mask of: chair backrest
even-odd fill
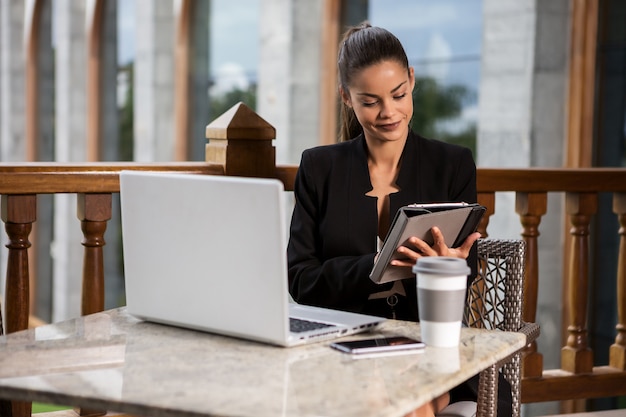
[[[478,244],[478,276],[468,290],[467,307],[465,311],[464,322],[469,327],[492,329],[497,329],[505,331],[520,331],[523,325],[522,317],[523,307],[523,295],[525,264],[525,242],[521,240],[479,239]],[[511,385],[513,400],[513,416],[518,417],[520,413],[521,399],[520,387],[521,383],[521,354],[517,354],[502,366],[502,372],[504,376]]]
[[[468,290],[468,300],[464,320],[469,327],[475,327],[508,331],[517,331],[521,327],[523,306],[522,300],[524,280],[525,242],[521,240],[479,239],[478,245],[479,274]]]

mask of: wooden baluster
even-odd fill
[[[82,315],[86,315],[99,312],[104,310],[104,266],[103,247],[105,243],[104,236],[108,222],[111,218],[112,210],[112,194],[77,194],[77,209],[78,217],[81,222],[81,228],[84,237],[82,243],[85,248],[84,252],[82,286],[82,300],[81,311]],[[78,408],[73,411],[80,416],[105,416],[106,411]]]
[[[589,227],[592,215],[597,212],[598,198],[597,193],[566,193],[566,211],[570,218],[572,226],[570,233],[572,237],[570,256],[570,263],[567,292],[570,315],[570,323],[568,327],[568,336],[566,345],[561,350],[561,369],[575,373],[587,373],[592,371],[593,365],[593,353],[588,344],[588,337],[586,325],[589,252]]]
[[[547,193],[534,193],[516,192],[516,212],[520,217],[522,228],[521,235],[526,242],[525,260],[524,302],[523,321],[535,323],[536,319],[539,271],[538,262],[538,247],[539,225],[543,216],[547,210]],[[537,351],[537,344],[535,340],[524,350],[523,363],[523,377],[537,377],[542,375],[543,369],[543,355]]]
[[[27,329],[28,325],[29,305],[29,271],[28,250],[31,246],[29,236],[32,229],[32,224],[36,219],[36,195],[2,195],[2,217],[9,240],[6,246],[9,250],[8,257],[6,283],[6,333]]]
[[[610,366],[626,371],[626,193],[615,193],[613,203],[613,211],[617,214],[620,226],[619,231],[620,238],[617,273],[617,314],[618,321],[616,327],[617,333],[614,344],[610,348]]]
[[[7,400],[4,400],[0,399],[0,416],[11,416],[12,413],[11,408],[11,402]],[[2,318],[2,303],[0,303],[0,335],[1,337],[4,333],[4,328]]]
[[[107,221],[111,219],[112,207],[112,194],[77,194],[78,207],[77,211],[84,237],[82,243],[85,248],[84,253],[82,290],[82,307],[81,311],[83,315],[104,311],[104,277],[103,248],[105,244],[104,235],[107,225]]]
[[[484,238],[488,237],[487,229],[489,224],[490,218],[495,212],[495,192],[487,192],[483,193],[478,193],[477,199],[478,203],[486,207],[486,211],[483,217],[480,222],[477,230],[480,232],[482,237]]]
[[[5,246],[9,249],[8,255],[5,298],[6,302],[6,332],[10,333],[27,329],[30,302],[29,297],[29,272],[28,249],[31,245],[29,238],[33,223],[36,219],[36,195],[2,195],[2,219],[10,242]],[[25,417],[31,415],[31,403],[18,401],[7,402],[3,401],[0,408],[5,414],[9,408],[11,417]]]

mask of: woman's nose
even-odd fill
[[[388,100],[383,100],[381,103],[381,107],[380,116],[386,118],[390,117],[394,112],[393,102],[392,102]]]

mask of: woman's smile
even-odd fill
[[[395,130],[401,126],[401,122],[396,122],[392,123],[378,124],[377,127],[382,130],[391,131]]]

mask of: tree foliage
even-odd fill
[[[221,115],[231,108],[231,107],[239,102],[242,102],[252,109],[256,109],[256,91],[257,87],[256,84],[251,84],[247,89],[243,90],[238,88],[234,88],[223,95],[212,95],[210,98],[209,108],[210,108],[209,120],[213,120]]]
[[[128,75],[127,83],[128,82],[126,93],[123,104],[119,112],[119,150],[118,161],[133,161],[133,144],[134,108],[133,104],[134,88],[133,90],[134,67],[131,63],[122,68]]]
[[[414,131],[425,137],[442,140],[447,142],[461,145],[470,148],[475,155],[476,147],[476,124],[472,123],[456,131],[447,127],[445,122],[449,122],[460,117],[463,109],[463,105],[475,100],[475,94],[465,86],[456,84],[445,86],[440,85],[435,79],[428,77],[416,77],[416,83],[413,96],[414,111],[411,126]]]

